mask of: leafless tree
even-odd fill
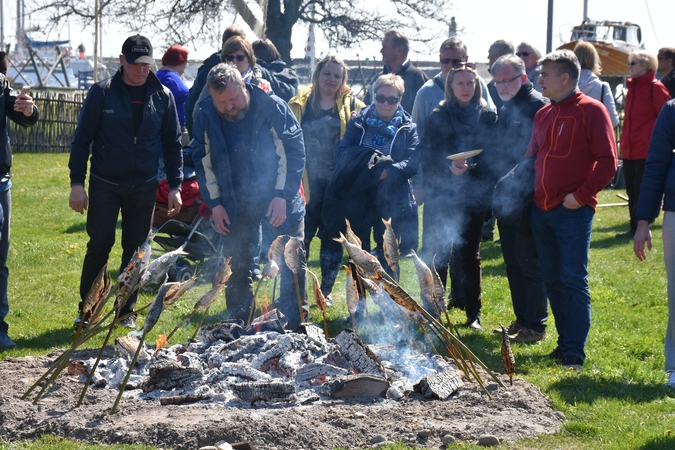
[[[267,3],[267,12],[264,31],[265,35],[274,42],[285,61],[290,61],[292,28],[300,22],[312,23],[323,32],[332,48],[348,48],[360,42],[381,39],[385,31],[392,29],[404,30],[414,42],[429,42],[447,33],[451,17],[451,0],[388,0],[384,2],[375,2],[371,0],[257,0],[263,4]],[[100,0],[100,15],[135,32],[143,32],[163,37],[164,43],[175,44],[201,43],[205,41],[220,42],[219,34],[227,25],[222,19],[241,12],[241,5],[248,6],[244,1],[196,0]],[[77,21],[84,26],[93,23],[95,12],[92,0],[32,0],[31,11],[48,15],[50,24],[57,26],[65,21]],[[440,25],[436,30],[430,30],[429,18]]]

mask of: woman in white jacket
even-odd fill
[[[599,55],[593,45],[584,41],[580,41],[575,47],[574,52],[581,66],[581,71],[578,83],[580,90],[585,94],[603,103],[608,111],[614,128],[618,125],[619,120],[612,91],[608,83],[600,80],[601,67]]]

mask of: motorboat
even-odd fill
[[[566,49],[573,50],[579,41],[586,41],[595,47],[601,60],[603,77],[629,77],[628,58],[632,52],[644,49],[642,41],[642,32],[640,26],[631,22],[597,21],[586,19],[579,25],[573,27],[570,37],[570,41],[560,46],[559,49]]]

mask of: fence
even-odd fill
[[[37,107],[40,111],[40,119],[35,125],[29,128],[22,127],[12,122],[10,126],[11,146],[14,153],[24,152],[41,153],[56,153],[69,152],[71,139],[74,133],[78,118],[86,93],[79,91],[58,92],[46,91],[35,91],[31,94]]]

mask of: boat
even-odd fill
[[[628,63],[629,56],[632,52],[644,49],[642,41],[642,32],[640,26],[631,22],[597,21],[586,19],[580,25],[574,26],[571,33],[569,42],[563,44],[558,48],[573,50],[579,41],[586,41],[595,47],[601,60],[602,70],[602,77],[619,77],[623,78],[629,76]]]

